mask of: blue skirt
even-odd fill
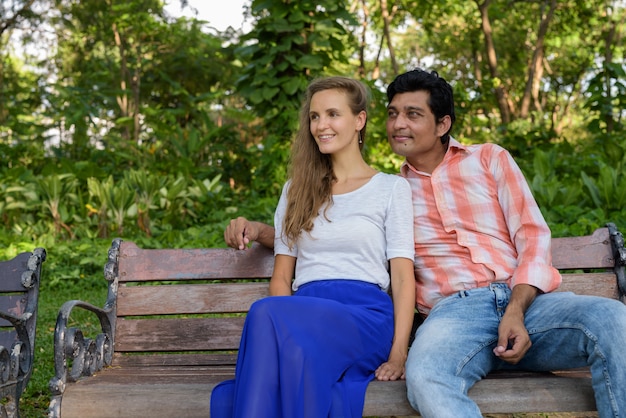
[[[376,285],[354,280],[325,280],[305,284],[292,296],[267,297],[254,303],[247,314],[242,336],[234,379],[219,383],[211,394],[211,418],[325,418],[361,418],[366,388],[374,376],[375,369],[388,359],[394,332],[392,299]]]

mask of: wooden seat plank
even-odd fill
[[[69,407],[63,406],[63,416],[67,418],[82,416],[102,418],[114,416],[140,416],[141,411],[151,410],[150,417],[195,416],[208,416],[210,392],[215,385],[234,376],[233,369],[195,370],[198,373],[186,373],[180,369],[160,374],[148,369],[144,375],[141,369],[134,369],[125,373],[115,368],[110,368],[89,379],[79,382],[66,391]],[[538,376],[533,377],[521,377],[505,379],[484,379],[470,389],[470,395],[477,403],[483,413],[543,412],[562,411],[562,404],[567,402],[570,412],[583,412],[596,409],[589,378],[578,377]],[[400,416],[417,415],[406,399],[406,386],[404,381],[386,382],[373,381],[368,387],[364,409],[364,416]],[[127,415],[117,415],[103,396],[98,396],[98,390],[116,398],[116,407]],[[89,405],[75,406],[80,399],[89,400]],[[192,404],[183,393],[195,393]],[[185,414],[181,416],[180,402],[185,402]],[[149,400],[159,398],[156,404]]]

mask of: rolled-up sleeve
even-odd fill
[[[503,150],[494,161],[497,166],[493,168],[497,174],[496,179],[498,186],[498,195],[502,209],[507,220],[510,237],[517,251],[517,266],[511,278],[511,287],[520,284],[528,284],[536,287],[546,293],[556,290],[560,285],[562,280],[560,273],[552,266],[551,245],[551,232],[534,198],[526,180],[519,167],[508,152]]]

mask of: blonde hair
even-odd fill
[[[348,104],[354,116],[366,110],[369,103],[369,92],[366,86],[361,82],[347,77],[334,76],[314,80],[307,88],[305,99],[300,111],[299,128],[291,152],[291,160],[289,175],[291,182],[287,195],[286,213],[283,221],[282,232],[287,244],[291,249],[303,231],[310,232],[313,228],[313,223],[321,208],[326,205],[324,213],[332,203],[332,183],[336,178],[334,174],[330,155],[321,153],[315,140],[310,130],[310,106],[313,95],[321,91],[335,89],[345,93],[348,99]],[[366,121],[359,133],[359,148],[362,149],[365,138],[366,126]]]

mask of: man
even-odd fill
[[[448,135],[455,120],[452,87],[434,72],[414,70],[398,76],[388,87],[388,139],[393,151],[407,158],[399,173],[410,181],[413,195],[416,261],[415,266],[418,311],[427,319],[418,329],[407,360],[406,375],[409,402],[424,417],[482,417],[478,407],[467,395],[469,388],[494,369],[515,369],[542,371],[591,366],[592,381],[600,417],[626,416],[626,312],[626,306],[615,300],[554,291],[560,284],[561,276],[551,265],[551,234],[520,170],[507,151],[494,144],[464,146]],[[271,227],[240,218],[232,221],[224,234],[227,244],[241,249],[253,239],[271,247],[274,233]]]

